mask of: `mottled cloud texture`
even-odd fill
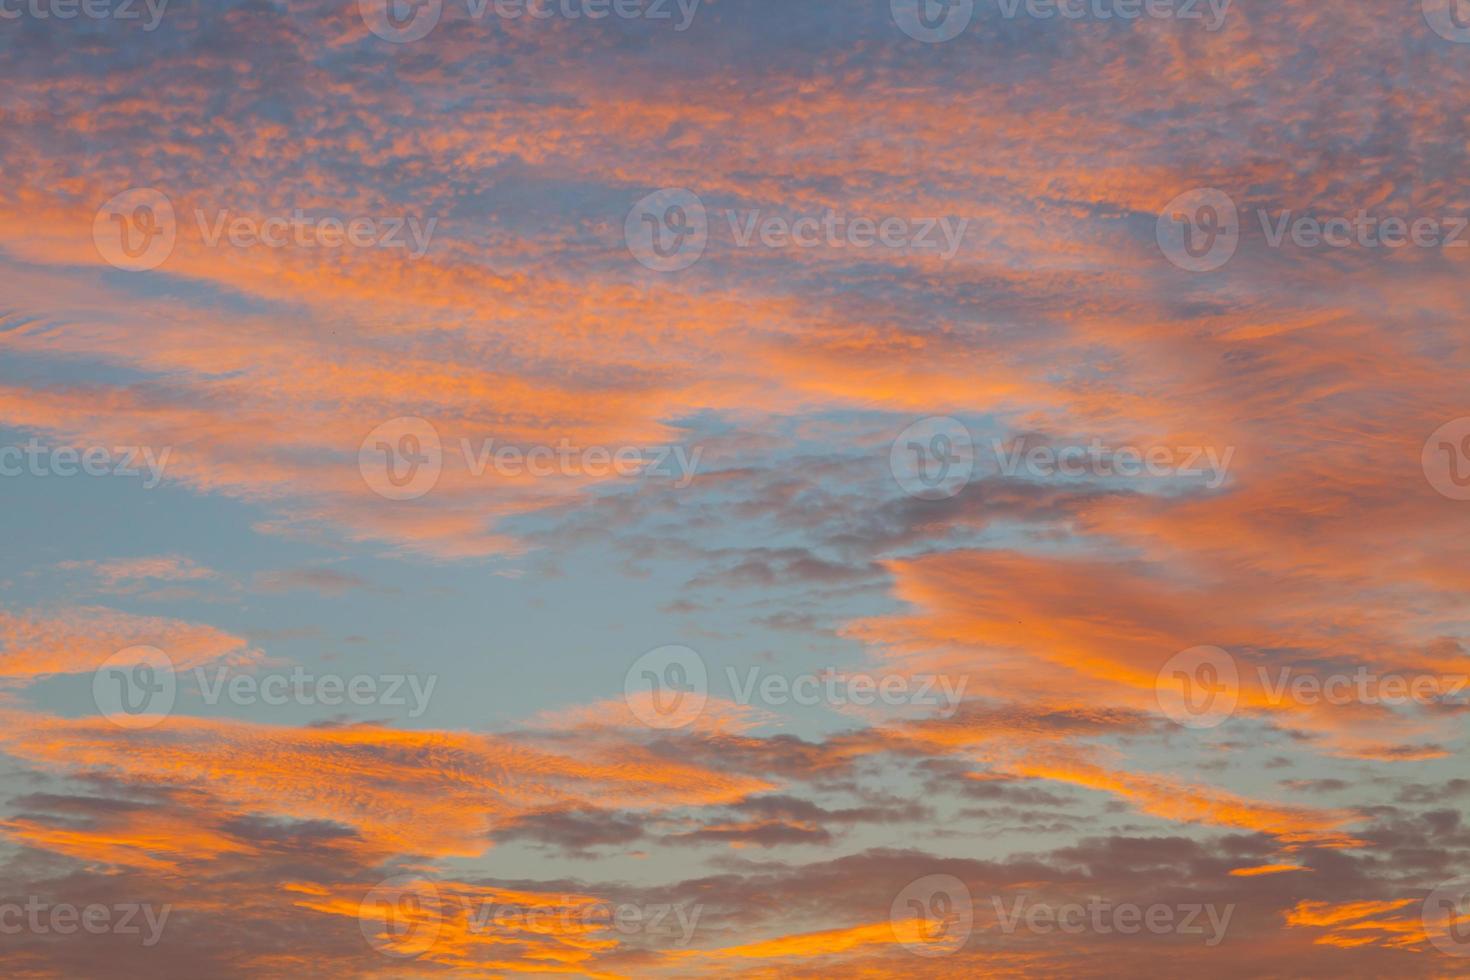
[[[1452,977],[1470,973],[1470,786],[1462,764],[1470,702],[1469,130],[1470,6],[1451,0],[704,0],[0,2],[0,755],[0,974],[21,977]]]

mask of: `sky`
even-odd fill
[[[1440,0],[0,0],[0,845],[0,970],[12,977],[742,977],[1456,977],[1470,975],[1470,779],[1462,765],[1470,698],[1470,403],[1466,403],[1470,2]]]

